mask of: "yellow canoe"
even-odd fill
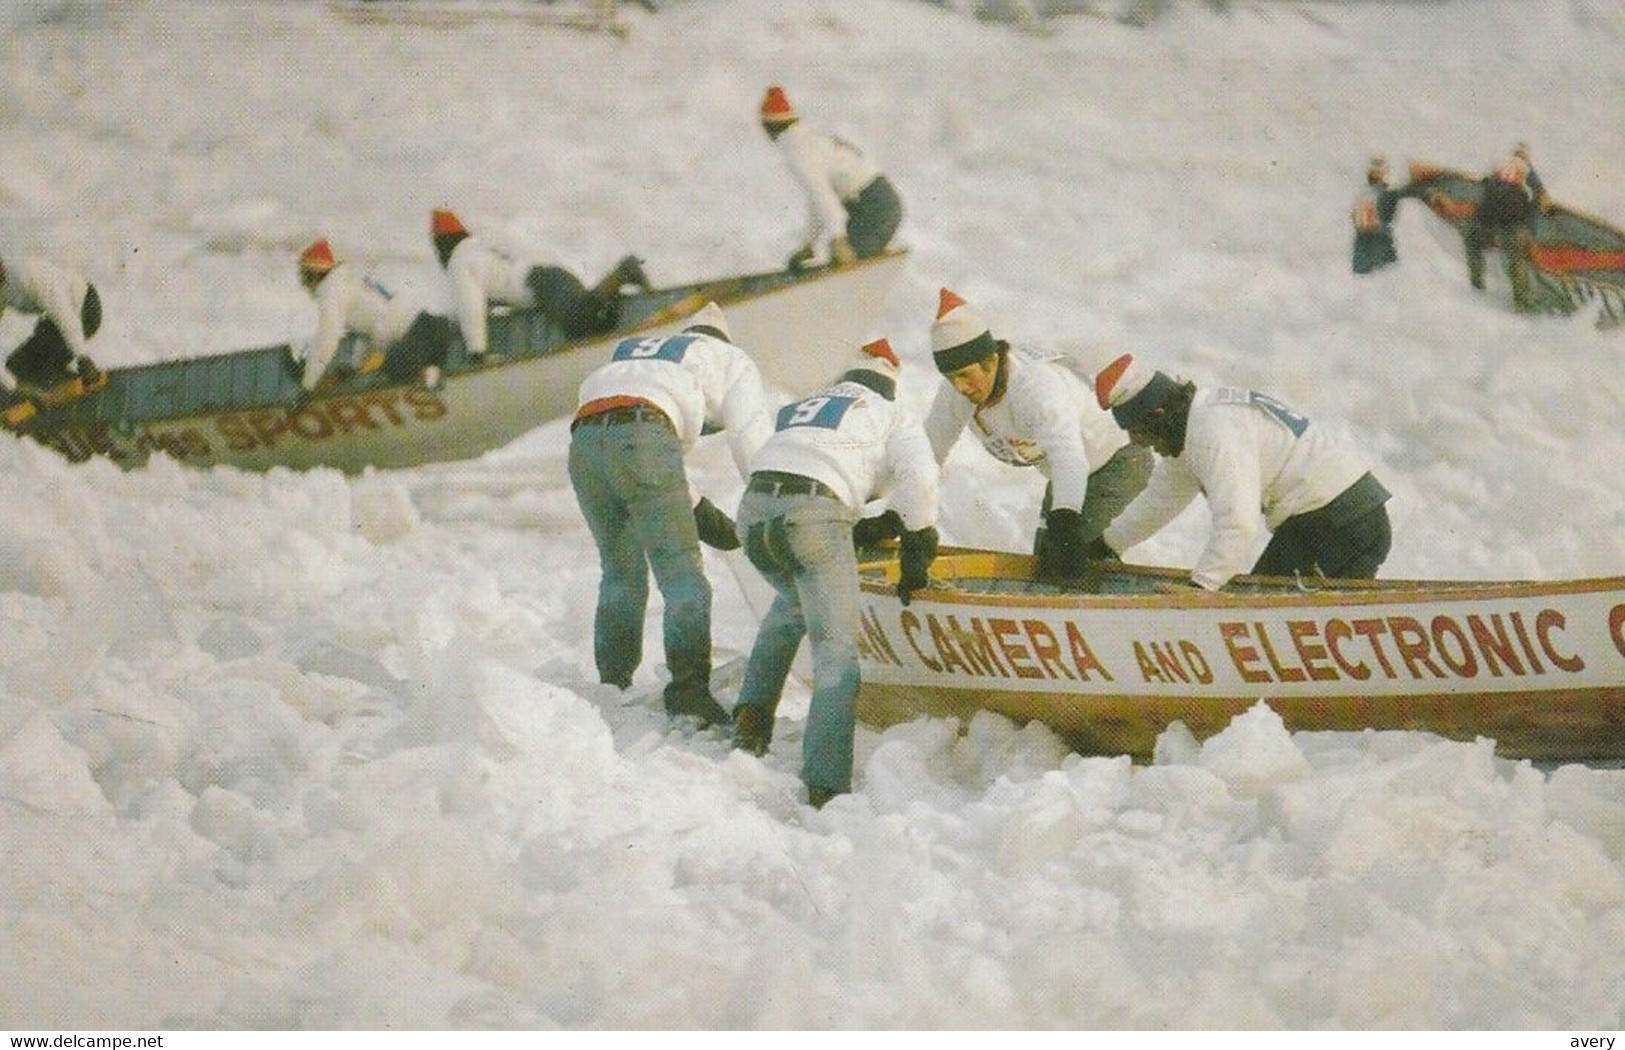
[[[892,593],[896,561],[876,560],[864,564],[859,719],[883,727],[928,714],[966,719],[980,709],[1051,726],[1082,753],[1150,756],[1157,736],[1177,719],[1201,738],[1220,731],[1232,717],[1265,699],[1291,730],[1423,730],[1458,739],[1493,738],[1501,755],[1542,760],[1625,759],[1625,577],[1552,582],[1401,581],[1304,581],[1241,577],[1220,593],[1170,592],[1184,571],[1104,563],[1093,577],[1066,588],[1033,582],[1031,557],[987,551],[946,551],[933,566],[933,586],[904,607]]]

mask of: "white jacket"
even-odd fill
[[[368,337],[378,349],[383,349],[402,337],[421,310],[418,303],[410,301],[392,286],[371,274],[363,274],[347,263],[340,263],[325,276],[312,292],[319,312],[317,331],[305,346],[302,356],[305,363],[303,385],[307,390],[314,389],[332,360],[344,335],[352,332]]]
[[[922,426],[912,413],[862,384],[847,380],[784,407],[778,414],[776,431],[751,462],[751,471],[776,470],[813,478],[830,487],[846,505],[861,513],[868,501],[890,494],[890,503],[910,531],[936,525],[938,506],[939,469]]]
[[[685,453],[692,449],[704,431],[722,429],[727,433],[733,457],[742,477],[748,476],[749,463],[771,432],[761,378],[755,364],[743,350],[720,339],[697,333],[624,338],[613,349],[611,361],[591,373],[580,386],[578,406],[608,397],[636,397],[658,406],[673,423]]]
[[[1078,372],[1072,360],[1059,355],[1040,355],[1024,348],[1012,348],[1007,357],[1008,376],[1002,396],[988,404],[976,406],[945,382],[938,392],[925,425],[937,462],[943,462],[958,439],[968,426],[991,456],[1016,467],[1036,467],[1053,485],[1053,507],[1081,509],[1087,494],[1089,475],[1130,442],[1109,413],[1099,408],[1091,381]]]
[[[1270,398],[1242,388],[1198,388],[1189,414],[1184,449],[1178,457],[1161,458],[1145,491],[1106,529],[1104,540],[1120,553],[1152,535],[1175,518],[1199,493],[1206,495],[1212,516],[1212,534],[1190,577],[1196,584],[1214,591],[1250,566],[1260,541],[1260,516],[1272,531],[1288,518],[1324,506],[1369,471],[1369,464],[1350,444]]]
[[[798,120],[781,132],[775,141],[783,153],[792,172],[808,197],[809,207],[804,243],[814,249],[816,262],[829,262],[828,240],[845,235],[846,211],[843,202],[855,199],[880,173],[879,168],[855,146],[841,138],[814,130]]]
[[[21,312],[44,316],[53,322],[76,358],[86,353],[87,340],[82,327],[81,312],[90,285],[87,279],[43,258],[25,257],[14,263],[6,262],[4,287],[0,289],[0,308],[9,307]]]
[[[458,243],[447,259],[445,271],[452,286],[458,324],[468,351],[475,355],[483,355],[488,350],[487,305],[492,302],[523,308],[533,305],[533,294],[526,281],[532,265],[473,236],[468,236]]]

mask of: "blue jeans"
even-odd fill
[[[858,571],[850,530],[859,516],[837,500],[815,495],[772,495],[746,491],[736,520],[747,556],[778,593],[762,623],[748,661],[737,706],[757,705],[772,713],[777,707],[789,669],[804,636],[810,636],[814,683],[803,744],[803,781],[810,786],[838,794],[849,790],[851,781],[855,702],[860,682],[857,641],[860,628]]]
[[[600,681],[626,688],[641,661],[643,623],[648,597],[648,576],[651,568],[665,602],[663,625],[665,655],[672,677],[664,695],[669,709],[677,697],[708,694],[711,665],[711,586],[705,577],[680,444],[674,432],[663,422],[648,420],[605,425],[588,420],[573,429],[569,454],[569,474],[581,509],[597,545],[602,571],[594,628],[594,651]]]

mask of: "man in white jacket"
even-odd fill
[[[1261,575],[1373,579],[1391,547],[1388,492],[1373,476],[1364,457],[1347,442],[1265,394],[1231,387],[1198,388],[1194,382],[1180,382],[1124,354],[1098,373],[1096,389],[1100,406],[1109,408],[1135,443],[1153,448],[1162,458],[1147,489],[1106,531],[1096,553],[1110,555],[1143,541],[1174,519],[1199,494],[1205,495],[1212,515],[1212,534],[1190,575],[1193,584],[1214,591],[1247,569],[1265,524],[1274,533],[1250,571]]]
[[[46,392],[77,377],[89,384],[98,379],[101,374],[87,354],[87,342],[99,330],[102,320],[101,302],[96,287],[82,276],[43,258],[23,257],[8,265],[0,260],[0,314],[9,308],[40,318],[30,336],[6,357],[5,386]]]
[[[383,368],[388,376],[399,383],[417,379],[430,389],[438,387],[453,331],[449,319],[425,311],[388,282],[336,258],[327,239],[313,242],[300,256],[298,270],[301,283],[316,302],[319,314],[316,332],[295,358],[303,361],[302,385],[306,393],[315,389],[329,369],[344,337],[351,333],[363,335],[385,354]]]
[[[855,146],[841,138],[812,129],[800,121],[781,86],[769,86],[759,109],[763,129],[780,148],[791,170],[809,198],[808,219],[802,245],[788,260],[790,270],[825,263],[840,265],[879,254],[887,248],[902,219],[902,203],[890,180]]]
[[[468,352],[476,357],[488,352],[488,304],[540,309],[559,325],[566,337],[572,339],[613,330],[618,325],[622,290],[629,285],[647,292],[651,285],[637,256],[627,254],[596,286],[589,288],[571,272],[559,266],[531,264],[470,234],[456,214],[446,209],[434,209],[431,216],[431,235],[438,258],[452,286],[458,323]]]
[[[730,716],[711,695],[711,589],[704,572],[699,542],[725,550],[739,547],[732,521],[708,500],[693,501],[683,459],[705,432],[725,431],[741,477],[771,430],[759,371],[745,352],[731,343],[725,316],[715,303],[708,303],[679,335],[628,337],[614,347],[610,360],[583,380],[571,433],[568,470],[578,503],[594,538],[602,569],[594,627],[595,660],[601,682],[626,689],[641,661],[643,624],[651,570],[664,599],[663,636],[670,681],[663,694],[668,714],[696,716],[705,724],[726,723]]]
[[[887,340],[869,343],[833,386],[782,408],[777,417],[777,430],[750,462],[750,479],[737,514],[747,556],[778,592],[750,653],[735,715],[735,746],[759,755],[767,751],[784,682],[803,637],[811,637],[814,684],[803,744],[803,779],[814,807],[850,789],[856,694],[859,687],[859,586],[852,530],[867,502],[887,494],[901,527],[901,576],[896,592],[905,605],[928,581],[927,572],[937,550],[938,467],[919,421],[895,400],[899,363]]]
[[[1040,356],[995,338],[986,323],[959,295],[944,287],[930,335],[934,362],[947,381],[938,393],[925,424],[938,463],[944,461],[959,437],[969,429],[990,455],[1012,466],[1036,468],[1046,479],[1041,525],[1033,543],[1039,579],[1079,578],[1088,570],[1087,548],[1145,487],[1155,463],[1151,451],[1132,445],[1126,432],[1096,403],[1091,378],[1080,373],[1072,361],[1060,355]]]

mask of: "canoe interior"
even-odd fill
[[[1268,598],[1356,600],[1361,596],[1385,596],[1397,593],[1490,592],[1554,586],[1534,581],[1410,580],[1402,579],[1352,580],[1238,576],[1220,593],[1170,591],[1170,586],[1187,582],[1189,573],[1182,569],[1106,561],[1097,563],[1085,577],[1063,582],[1043,582],[1033,578],[1035,560],[1031,555],[945,547],[931,567],[931,594],[967,599],[984,596],[1036,605],[1087,605],[1092,598],[1151,597],[1166,605],[1220,603]],[[866,589],[883,590],[897,579],[898,569],[894,549],[880,548],[868,552],[859,569]]]

